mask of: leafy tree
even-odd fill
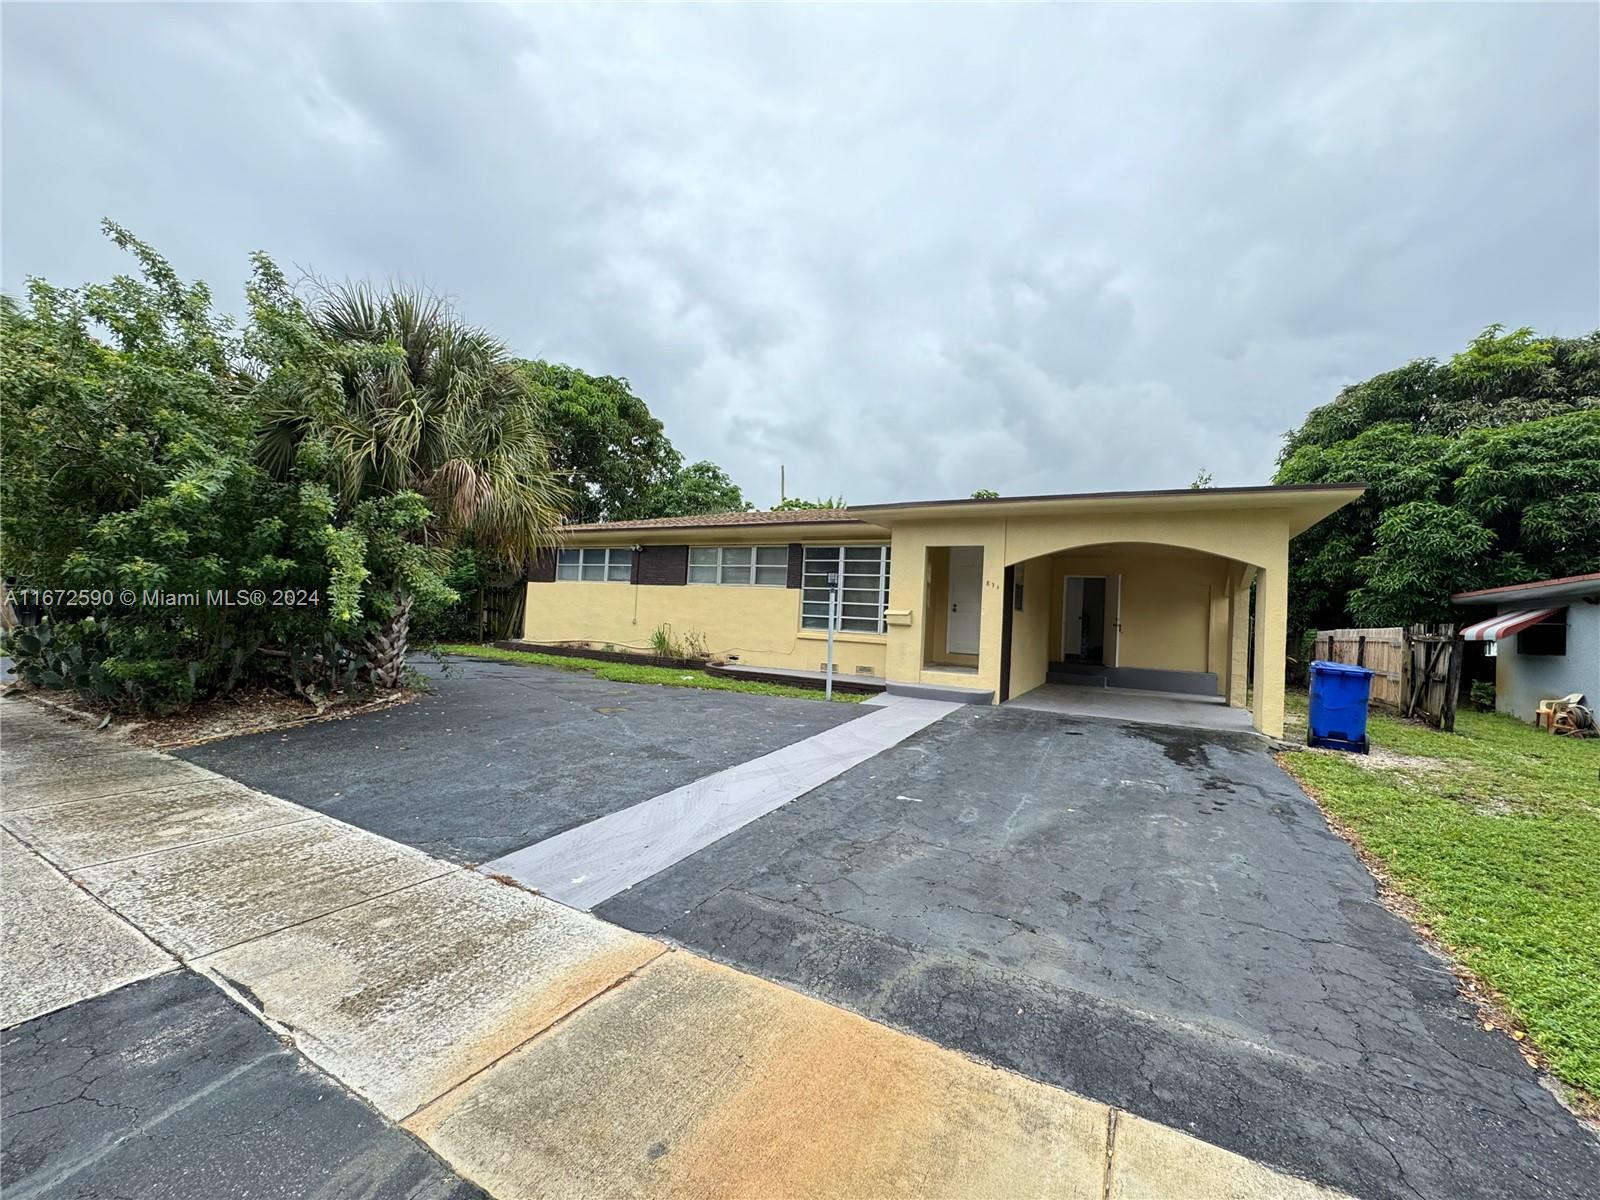
[[[521,562],[554,542],[565,496],[551,474],[536,391],[498,338],[460,321],[443,299],[415,289],[380,291],[362,283],[324,287],[309,304],[292,293],[272,265],[259,258],[252,298],[257,333],[252,347],[268,368],[257,392],[263,415],[258,457],[276,479],[329,489],[350,558],[364,562],[359,598],[354,574],[333,607],[336,621],[350,630],[367,616],[366,639],[374,682],[396,686],[404,669],[413,605],[438,608],[458,598],[443,582],[452,548],[466,544],[502,562]]]
[[[785,499],[773,507],[772,511],[837,509],[846,507],[844,496],[833,497],[829,496],[810,501],[792,497]]]
[[[1214,486],[1213,473],[1203,467],[1189,485],[1190,490],[1201,490],[1208,489]]]
[[[1000,494],[996,491],[991,489],[981,488],[974,491],[971,495],[971,499],[998,499]]]
[[[740,489],[722,469],[708,461],[699,461],[681,469],[667,481],[652,488],[644,499],[643,510],[647,516],[680,516],[748,510],[754,507],[743,495]]]
[[[566,514],[573,524],[666,515],[652,510],[650,498],[672,483],[682,467],[682,458],[644,401],[632,393],[628,380],[606,376],[593,376],[567,365],[525,360],[517,364],[539,396],[552,471],[567,483]]]
[[[477,557],[518,562],[553,538],[561,496],[547,469],[534,392],[493,338],[463,325],[431,297],[343,287],[304,303],[265,257],[256,259],[249,323],[241,331],[215,314],[204,285],[183,283],[156,252],[109,223],[106,231],[138,260],[139,272],[75,290],[31,281],[26,302],[0,298],[0,565],[21,589],[85,589],[85,594],[51,604],[47,626],[17,632],[11,644],[21,670],[36,682],[78,688],[125,706],[168,711],[246,681],[288,686],[311,697],[361,681],[392,685],[403,668],[409,613],[454,601],[451,581],[471,574]],[[300,605],[214,603],[208,592],[311,592],[318,602]]]
[[[1600,331],[1576,339],[1536,338],[1530,330],[1492,326],[1444,365],[1427,358],[1345,388],[1333,402],[1314,410],[1286,440],[1275,483],[1367,482],[1367,494],[1297,538],[1291,548],[1291,622],[1298,628],[1443,620],[1455,615],[1447,597],[1458,590],[1600,570],[1600,375]]]
[[[55,647],[88,691],[133,706],[166,710],[238,679],[245,641],[261,636],[236,613],[142,602],[147,592],[188,593],[253,584],[276,565],[275,537],[254,530],[260,479],[250,457],[252,425],[233,327],[213,314],[204,284],[185,284],[154,250],[107,221],[107,236],[136,259],[140,272],[79,289],[56,288],[39,279],[30,281],[26,303],[0,298],[0,564],[21,589],[87,589],[93,602],[71,605]]]

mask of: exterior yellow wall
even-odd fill
[[[1058,556],[1048,560],[1051,567],[1051,599],[1050,652],[1053,661],[1061,660],[1065,578],[1072,575],[1121,576],[1121,629],[1117,666],[1223,673],[1227,630],[1226,592],[1227,562],[1190,555],[1125,555]]]
[[[1020,564],[1025,610],[1014,615],[1011,693],[1015,696],[1042,682],[1047,663],[1060,654],[1061,580],[1066,573],[1123,575],[1120,666],[1214,671],[1231,704],[1243,704],[1249,584],[1256,581],[1256,662],[1268,665],[1252,692],[1255,727],[1274,736],[1282,736],[1284,646],[1287,618],[1287,544],[1292,530],[1308,526],[1321,514],[1221,495],[1116,507],[1109,501],[1071,511],[928,511],[881,510],[887,528],[852,526],[831,537],[820,528],[805,530],[804,541],[829,545],[892,542],[887,636],[839,635],[837,663],[848,674],[863,666],[892,681],[939,683],[999,691],[1005,567]],[[707,585],[661,586],[565,581],[529,585],[525,636],[530,640],[646,649],[656,625],[706,634],[712,652],[754,665],[816,670],[825,656],[822,635],[799,629],[800,590]],[[948,546],[975,546],[984,550],[980,651],[974,672],[955,672],[933,660],[942,656]],[[794,540],[796,528],[653,531],[655,541],[696,544],[776,544]],[[640,534],[626,530],[585,535],[572,545],[628,544]],[[1197,554],[1117,554],[1118,543],[1192,551]],[[1326,497],[1313,502],[1328,512]]]
[[[741,664],[814,671],[826,660],[825,631],[800,630],[800,590],[774,587],[699,584],[660,586],[612,582],[560,581],[528,584],[523,638],[532,642],[580,644],[599,649],[608,643],[622,649],[649,651],[652,631],[664,623],[680,639],[687,633],[703,633],[713,655],[736,656]],[[881,678],[885,669],[886,639],[882,636],[840,633],[835,637],[835,665],[840,674],[857,674],[862,666]]]
[[[1003,575],[1005,566],[1085,548],[1080,560],[1092,559],[1094,547],[1128,542],[1193,551],[1257,568],[1259,614],[1256,626],[1256,662],[1269,665],[1254,691],[1253,718],[1258,730],[1281,737],[1283,725],[1283,657],[1287,618],[1287,547],[1292,516],[1283,510],[1264,507],[1214,510],[1138,509],[1032,515],[896,516],[892,523],[893,565],[889,610],[910,614],[909,622],[890,626],[886,663],[889,680],[961,684],[999,691]],[[1201,563],[1187,575],[1188,601],[1176,606],[1134,595],[1159,596],[1161,591],[1124,586],[1121,665],[1214,671],[1231,679],[1239,657],[1234,636],[1244,624],[1228,620],[1239,604],[1226,564],[1183,557]],[[925,574],[929,548],[976,544],[984,549],[984,585],[979,664],[975,675],[953,676],[925,666],[921,657],[927,640]],[[1027,675],[1021,656],[1013,654],[1012,695],[1021,694]],[[1050,582],[1052,626],[1059,631],[1058,585],[1053,568]],[[1239,695],[1236,682],[1220,684],[1225,694]],[[1059,651],[1059,633],[1050,651]],[[1180,621],[1162,621],[1176,613]]]
[[[920,682],[989,689],[998,693],[1004,563],[1004,524],[998,521],[969,519],[904,522],[893,527],[889,612],[911,614],[910,624],[890,624],[887,654],[887,676],[891,681]],[[925,565],[931,548],[975,545],[983,550],[983,588],[981,601],[980,652],[976,674],[952,673],[923,663],[926,629]]]
[[[1052,605],[1050,601],[1050,590],[1054,576],[1051,562],[1046,559],[1034,559],[1017,566],[1016,574],[1023,587],[1023,610],[1013,614],[1010,696],[1018,696],[1043,684],[1048,671]]]

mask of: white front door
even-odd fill
[[[1121,581],[1120,574],[1106,576],[1105,595],[1105,624],[1103,662],[1106,666],[1115,667],[1119,665],[1121,621]]]
[[[1062,654],[1065,659],[1081,658],[1084,651],[1085,633],[1083,623],[1084,578],[1079,576],[1067,576],[1064,582],[1063,622],[1062,631]]]
[[[952,547],[949,552],[947,652],[975,655],[979,653],[983,575],[983,549],[979,547]]]

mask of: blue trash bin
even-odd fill
[[[1308,745],[1362,753],[1368,753],[1367,718],[1372,670],[1359,666],[1315,660],[1310,665],[1310,693],[1308,735]]]

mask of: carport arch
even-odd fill
[[[1111,686],[1137,686],[1160,690],[1195,690],[1224,697],[1231,706],[1243,708],[1247,701],[1251,587],[1260,570],[1255,564],[1216,552],[1217,538],[1195,537],[1121,541],[1098,538],[1065,539],[1066,544],[1005,564],[1002,594],[1008,598],[1001,631],[1000,701],[1019,695],[1044,682],[1051,665],[1066,657],[1064,580],[1074,577],[1116,579],[1108,591],[1123,603],[1123,612],[1104,615],[1107,633],[1102,673]]]

